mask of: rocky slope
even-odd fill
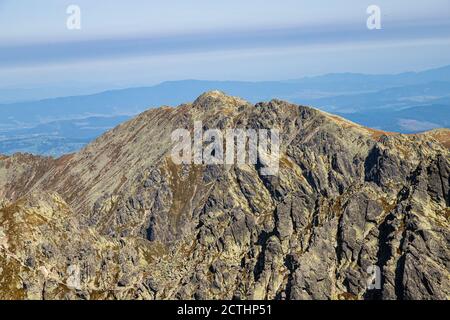
[[[446,131],[407,136],[372,130],[317,110],[276,100],[255,105],[219,92],[211,92],[203,95],[191,104],[150,110],[108,132],[78,153],[56,159],[19,155],[0,158],[0,298],[47,299],[395,299],[448,299],[450,295],[449,249],[450,183],[450,151],[440,141],[448,144],[450,134]],[[258,165],[229,166],[175,165],[171,159],[171,133],[178,128],[192,129],[194,121],[202,120],[204,128],[278,128],[282,136],[279,176],[263,176]],[[381,290],[368,290],[368,269],[377,265],[381,271]]]

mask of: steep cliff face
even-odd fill
[[[409,136],[385,133],[361,127],[344,119],[312,109],[276,100],[255,105],[219,92],[210,92],[199,97],[194,103],[172,108],[166,107],[150,110],[107,133],[78,153],[56,160],[19,155],[0,160],[0,285],[3,298],[19,298],[169,299],[448,299],[450,295],[449,251],[450,151],[438,141],[448,141],[448,131]],[[261,165],[175,165],[170,156],[172,148],[171,133],[178,128],[192,129],[195,121],[202,121],[204,128],[280,129],[282,143],[279,174],[274,176],[261,175]],[[368,290],[369,268],[380,268],[381,290]]]

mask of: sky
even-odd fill
[[[143,0],[113,1],[109,0],[0,0],[0,88],[27,88],[60,86],[107,89],[155,84],[163,81],[187,79],[234,80],[283,80],[336,72],[381,73],[394,73],[423,70],[450,64],[450,0],[339,0],[306,1],[298,0],[229,0],[225,1],[203,0],[167,0],[163,1]],[[381,11],[381,30],[369,30],[365,24],[369,15],[366,11],[369,5],[377,5]],[[81,30],[68,30],[66,23],[69,16],[66,11],[69,5],[77,5],[81,11]]]

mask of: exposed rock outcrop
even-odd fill
[[[108,132],[78,153],[57,160],[21,155],[0,159],[0,298],[152,299],[448,299],[450,295],[449,248],[450,152],[442,143],[442,134],[407,135],[387,134],[362,127],[338,117],[313,109],[276,100],[255,105],[218,92],[201,95],[194,103],[173,108],[165,107],[150,110]],[[172,147],[171,134],[177,128],[193,129],[194,121],[202,121],[204,128],[280,129],[282,143],[279,175],[263,176],[258,165],[175,165],[170,156]],[[380,288],[371,291],[368,287],[371,266],[380,269]]]

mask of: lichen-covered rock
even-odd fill
[[[443,138],[443,132],[409,136],[384,133],[359,126],[341,118],[312,109],[276,100],[254,105],[216,91],[201,96],[192,104],[150,110],[108,132],[78,153],[55,160],[25,155],[0,158],[0,298],[41,299],[448,299],[450,295],[449,209],[450,201],[450,151],[436,140]],[[175,165],[170,156],[172,146],[171,133],[178,128],[192,129],[195,121],[201,121],[205,128],[280,129],[282,143],[278,176],[262,176],[259,165]]]

